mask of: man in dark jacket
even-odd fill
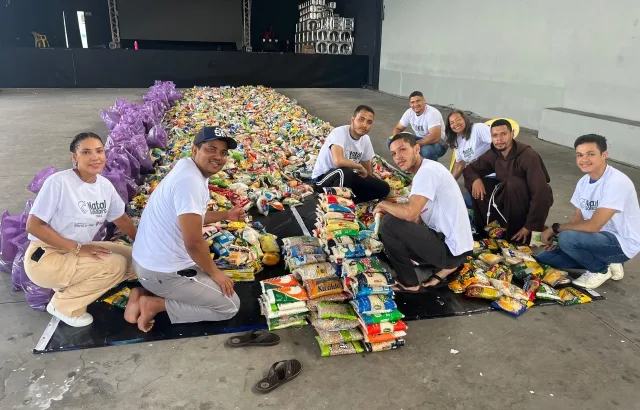
[[[553,202],[552,190],[549,185],[550,177],[540,156],[528,145],[514,141],[514,135],[510,122],[504,119],[498,119],[491,124],[492,148],[467,167],[464,172],[465,187],[472,195],[476,221],[476,228],[479,232],[490,222],[496,220],[506,228],[507,239],[517,242],[526,242],[532,231],[543,231],[545,222]],[[486,176],[496,173],[495,178]]]

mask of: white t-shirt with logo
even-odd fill
[[[490,149],[492,142],[490,127],[483,123],[475,123],[472,127],[470,138],[467,140],[460,136],[457,139],[456,158],[456,162],[464,161],[467,165],[473,162]]]
[[[435,231],[440,232],[445,235],[445,242],[453,256],[458,256],[473,249],[473,239],[467,210],[459,186],[447,168],[438,162],[427,159],[423,159],[420,167],[413,180],[410,196],[417,195],[427,198],[427,202],[421,212],[421,218],[427,226]]]
[[[178,219],[178,216],[185,214],[197,214],[202,216],[203,224],[210,197],[208,186],[208,179],[204,176],[191,158],[183,158],[176,163],[174,167],[158,185],[152,194],[142,214],[132,252],[133,259],[141,266],[148,270],[166,273],[175,272],[190,267],[195,264],[186,250]]]
[[[436,126],[441,126],[441,142],[443,145],[446,141],[445,126],[443,117],[439,110],[426,104],[425,112],[418,116],[411,108],[404,113],[400,120],[400,124],[405,128],[410,125],[414,132],[417,138],[423,138],[429,134],[429,129]]]
[[[81,180],[73,170],[69,169],[55,173],[46,179],[33,204],[30,213],[49,225],[53,230],[63,237],[81,244],[87,244],[91,242],[105,221],[110,222],[122,216],[125,211],[125,205],[110,181],[101,175],[97,175],[97,180],[93,183],[87,183]],[[28,240],[39,240],[35,236],[28,234]]]
[[[363,161],[370,161],[374,156],[374,150],[368,135],[364,135],[357,140],[352,137],[349,132],[349,125],[344,125],[333,129],[328,136],[318,155],[317,160],[312,173],[312,178],[316,178],[323,175],[332,169],[336,168],[333,159],[330,148],[333,144],[342,147],[345,158],[356,163]]]
[[[579,181],[572,197],[571,202],[575,207],[580,209],[584,220],[590,219],[598,208],[605,208],[612,209],[617,211],[609,221],[602,227],[601,231],[609,232],[616,236],[624,253],[628,258],[632,258],[640,252],[640,209],[636,190],[632,181],[623,173],[611,166],[608,166],[600,179],[590,184],[590,175],[584,175]]]

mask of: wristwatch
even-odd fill
[[[554,233],[554,234],[558,235],[559,233],[559,229],[560,225],[559,223],[555,223],[552,225],[552,229]]]

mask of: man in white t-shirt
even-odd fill
[[[312,182],[317,193],[322,193],[324,187],[350,187],[354,194],[356,202],[365,202],[386,197],[390,190],[389,184],[373,176],[371,161],[375,155],[368,133],[373,125],[374,117],[374,112],[372,108],[361,104],[356,108],[350,124],[333,129],[325,141],[318,155],[312,174]]]
[[[382,200],[374,210],[374,214],[380,212],[384,214],[379,231],[386,252],[397,275],[396,291],[417,292],[421,290],[412,260],[421,265],[433,265],[438,271],[422,284],[422,288],[446,284],[446,277],[458,268],[472,252],[473,246],[472,232],[467,210],[459,187],[451,174],[442,164],[421,157],[419,147],[411,133],[402,133],[393,137],[390,146],[391,153],[395,163],[401,170],[415,175],[408,203],[398,204]]]
[[[208,188],[208,178],[222,170],[228,156],[228,150],[236,148],[238,144],[218,127],[204,127],[195,136],[192,148],[192,157],[180,159],[152,193],[141,217],[137,236],[133,246],[133,258],[134,270],[142,285],[156,296],[142,296],[139,301],[140,309],[139,328],[146,332],[151,329],[155,315],[166,310],[172,323],[183,323],[203,321],[218,321],[230,319],[238,312],[240,301],[233,289],[233,283],[215,264],[210,255],[210,251],[202,232],[203,225],[225,220],[235,221],[244,220],[245,214],[243,208],[237,207],[229,211],[217,212],[207,211],[210,194]]]
[[[624,273],[621,264],[636,256],[640,251],[640,209],[636,189],[629,177],[607,163],[608,156],[606,139],[601,135],[589,134],[578,138],[575,143],[577,165],[585,175],[579,181],[571,200],[575,208],[575,214],[569,222],[564,224],[555,223],[543,233],[542,238],[547,245],[544,252],[538,255],[538,261],[559,269],[585,269],[588,271],[572,283],[578,286],[591,289],[596,288],[610,278],[614,280],[622,280]],[[557,250],[551,241],[552,236],[557,236]]]
[[[410,94],[409,100],[410,108],[404,113],[399,122],[394,128],[392,136],[387,141],[387,147],[389,147],[393,136],[403,132],[409,125],[413,129],[416,141],[420,147],[420,152],[423,158],[430,159],[436,161],[447,152],[445,129],[445,124],[442,115],[439,110],[434,107],[427,105],[423,94],[419,91],[415,91]]]

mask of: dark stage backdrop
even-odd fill
[[[118,0],[120,35],[122,39],[137,40],[193,41],[206,42],[235,42],[239,48],[242,43],[242,0]]]

